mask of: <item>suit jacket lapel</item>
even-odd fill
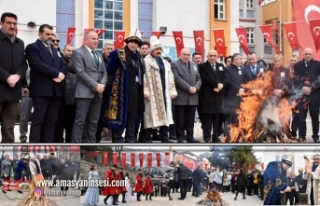
[[[190,72],[191,68],[191,64],[190,67],[190,71],[189,69],[180,59],[179,61],[183,69],[184,68],[189,74]],[[189,63],[190,63],[190,62],[189,61]]]
[[[84,53],[91,62],[96,68],[97,69],[99,69],[98,65],[97,65],[92,56],[92,55],[85,46],[82,46],[82,49]]]
[[[52,56],[49,50],[44,44],[44,43],[39,40],[37,40],[37,42],[39,45],[39,46],[44,52],[45,54],[46,52],[47,56],[51,56],[49,57],[53,58],[53,53]]]

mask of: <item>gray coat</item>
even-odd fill
[[[185,106],[189,105],[190,106],[194,106],[198,105],[198,95],[201,85],[201,79],[198,70],[198,66],[194,63],[190,61],[189,60],[190,68],[190,72],[188,67],[179,59],[171,63],[171,68],[174,75],[174,78],[178,96],[173,100],[173,104],[176,105]],[[196,87],[198,91],[194,94],[189,93],[189,91],[188,91],[190,87]]]
[[[90,99],[95,97],[95,89],[99,83],[105,85],[107,81],[107,74],[102,56],[97,53],[99,60],[99,65],[96,64],[91,54],[85,46],[83,46],[75,50],[72,56],[72,61],[77,76],[75,88],[75,98],[86,98]],[[99,97],[102,98],[102,94],[99,94]]]

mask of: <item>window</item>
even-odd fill
[[[247,10],[246,13],[246,18],[250,19],[254,19],[254,10]]]
[[[243,6],[243,0],[239,0],[239,7],[242,8]]]
[[[254,44],[254,28],[247,28],[247,43],[250,44]]]
[[[214,3],[214,18],[217,19],[221,20],[225,20],[225,4],[224,0],[215,0]]]
[[[98,48],[99,49],[101,50],[103,46],[103,42],[106,40],[110,41],[114,40],[114,35],[115,31],[119,30],[123,30],[123,0],[95,0],[94,7],[94,25],[95,29],[104,29],[107,31],[99,37],[99,41]]]
[[[249,9],[253,9],[254,7],[254,0],[247,0],[247,8]]]
[[[239,17],[242,18],[244,17],[244,14],[243,9],[240,9],[239,12]]]

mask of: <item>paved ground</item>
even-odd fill
[[[202,136],[202,132],[201,125],[200,123],[195,123],[194,135],[195,139],[196,139],[204,143]],[[313,139],[311,138],[312,132],[311,121],[309,116],[308,115],[307,122],[307,143],[313,143]],[[15,127],[15,141],[16,143],[20,143],[19,134],[19,126],[18,123]],[[111,143],[111,141],[102,141],[102,143]],[[158,141],[154,141],[154,143],[161,143]]]
[[[246,196],[246,199],[242,199],[242,195],[239,194],[237,199],[236,201],[234,200],[235,194],[231,192],[227,192],[222,194],[221,195],[223,199],[224,200],[232,206],[236,206],[253,205],[257,206],[259,205],[263,205],[263,201],[258,198],[259,197],[251,196]]]
[[[0,191],[0,205],[9,206],[15,206],[19,205],[19,203],[23,202],[23,201],[28,195],[28,193],[24,192],[26,193],[21,194],[15,191],[12,191],[8,192],[5,194]],[[64,206],[79,205],[79,196],[49,196],[48,198],[53,201],[58,205]]]

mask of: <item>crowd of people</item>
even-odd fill
[[[46,180],[53,180],[54,185],[56,180],[70,180],[79,179],[80,169],[80,161],[75,159],[75,158],[72,154],[68,160],[62,156],[59,159],[55,157],[55,153],[45,154],[41,157],[41,154],[34,155],[33,153],[25,154],[21,154],[19,159],[18,156],[9,157],[10,155],[3,152],[2,158],[0,164],[0,177],[2,183],[7,182],[26,182],[30,183],[34,178],[30,167],[34,167],[34,170],[42,176]],[[61,191],[66,191],[70,188],[61,185]],[[2,192],[5,193],[12,190],[9,189],[5,190],[2,187]],[[50,186],[55,188],[55,185]],[[32,166],[29,166],[31,162]],[[22,193],[22,191],[18,191],[18,192]]]
[[[23,41],[16,36],[17,24],[17,16],[12,13],[3,13],[1,18],[0,43],[0,90],[1,94],[0,101],[2,143],[11,143],[15,141],[14,132],[18,101],[22,98],[20,118],[20,140],[23,144],[27,141],[28,123],[31,107],[33,106],[33,112],[29,138],[30,143],[44,142],[98,143],[105,136],[114,143],[151,142],[158,139],[163,143],[172,143],[172,139],[178,142],[199,143],[194,137],[194,124],[197,111],[203,133],[203,141],[217,143],[221,141],[220,135],[224,134],[226,143],[231,141],[230,128],[239,123],[237,111],[244,96],[253,95],[266,95],[280,98],[290,98],[293,107],[292,128],[286,134],[292,139],[297,138],[303,143],[306,139],[306,116],[309,109],[312,122],[312,137],[315,143],[319,141],[320,69],[320,63],[313,59],[313,51],[309,48],[304,49],[303,60],[299,61],[297,56],[291,55],[289,67],[284,67],[283,56],[277,54],[273,59],[273,64],[269,67],[254,53],[247,54],[247,60],[244,64],[242,55],[237,53],[225,58],[225,62],[219,62],[219,53],[212,49],[208,51],[206,58],[197,53],[191,54],[189,49],[185,48],[181,50],[179,58],[175,60],[162,56],[163,46],[157,37],[152,36],[149,42],[142,42],[140,30],[134,30],[125,40],[126,46],[115,50],[113,43],[105,43],[102,56],[96,51],[98,44],[98,34],[92,29],[84,34],[84,45],[74,50],[73,45],[66,45],[62,51],[59,47],[59,38],[53,31],[52,25],[44,24],[39,27],[39,39],[25,47]],[[271,78],[272,84],[266,89],[245,87],[244,85],[260,77],[266,72]]]

